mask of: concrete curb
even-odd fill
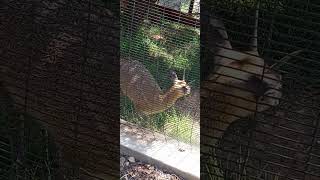
[[[135,125],[127,122],[121,119],[120,136],[120,153],[126,155],[135,157],[135,158],[147,163],[153,164],[162,169],[168,170],[178,175],[187,180],[200,180],[200,147],[192,146],[164,136],[164,135],[157,133],[153,133],[147,130],[139,128]]]

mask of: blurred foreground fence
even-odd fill
[[[0,2],[0,63],[1,101],[0,170],[1,179],[68,179],[73,178],[88,179],[92,176],[97,176],[104,179],[119,179],[119,144],[119,82],[116,76],[119,71],[119,34],[120,30],[119,21],[119,2],[115,1],[61,0],[54,1],[44,0],[33,0],[19,1],[5,0]]]
[[[203,101],[201,101],[201,147],[202,155],[201,170],[203,179],[232,180],[262,179],[267,180],[285,179],[296,180],[315,180],[320,178],[320,133],[320,121],[319,117],[320,103],[319,98],[320,60],[319,35],[320,5],[318,1],[298,1],[294,0],[266,1],[211,1],[202,0],[201,5],[201,42],[202,46],[201,63]],[[253,43],[255,38],[254,30],[257,21],[257,52]]]

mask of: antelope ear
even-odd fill
[[[232,47],[227,34],[226,29],[223,22],[220,19],[216,18],[210,18],[210,22],[209,22],[212,27],[212,31],[211,35],[213,39],[212,40],[219,46],[215,47],[219,49],[223,48],[232,49]]]
[[[170,73],[170,79],[173,81],[178,80],[178,79],[177,75],[175,71],[171,70]]]

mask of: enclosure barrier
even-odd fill
[[[201,5],[201,71],[202,75],[201,88],[201,170],[203,179],[225,180],[230,179],[234,180],[261,179],[266,180],[285,179],[296,180],[319,179],[320,175],[319,132],[319,68],[319,48],[318,33],[314,30],[319,28],[319,1],[298,1],[294,0],[286,1],[210,1],[202,0]]]
[[[121,57],[120,64],[121,102],[121,118],[125,123],[121,123],[121,149],[124,155],[135,156],[145,163],[147,162],[166,170],[170,173],[178,175],[182,178],[198,179],[200,172],[199,150],[200,138],[200,91],[199,87],[200,77],[200,22],[195,13],[188,13],[191,5],[190,1],[180,1],[127,0],[122,2],[121,11],[121,39],[120,43]],[[148,176],[134,177],[129,175],[131,168],[125,166],[120,174],[129,178],[144,179]],[[174,10],[169,4],[178,3],[182,2],[182,6]],[[151,180],[154,177],[150,175]]]
[[[295,0],[259,0],[247,1],[221,0],[201,1],[201,16],[200,20],[189,14],[161,6],[154,0],[130,0],[122,4],[121,24],[119,24],[119,3],[82,0],[60,0],[56,1],[42,0],[10,1],[0,1],[0,116],[0,179],[58,179],[71,178],[86,179],[92,177],[100,179],[119,179],[119,117],[136,117],[134,109],[126,99],[121,99],[121,113],[119,107],[113,108],[109,104],[119,104],[118,82],[114,75],[119,73],[119,48],[121,48],[121,56],[140,61],[155,77],[160,86],[165,89],[170,86],[166,73],[175,69],[179,78],[183,77],[201,92],[201,171],[203,179],[226,180],[246,180],[250,179],[277,180],[316,180],[320,178],[319,111],[319,79],[320,75],[319,16],[320,3],[316,0],[301,1]],[[180,115],[169,110],[171,114],[160,114],[157,121],[149,121],[161,132],[169,133],[182,126],[172,123],[164,127],[163,117],[173,116],[184,120]],[[198,129],[185,138],[184,134],[173,134],[181,141],[191,142],[195,134],[200,134]],[[200,85],[199,58],[201,54],[201,90]],[[183,105],[186,100],[182,98],[177,104]],[[199,31],[201,20],[201,41]],[[201,52],[197,46],[201,42]],[[187,11],[193,8],[189,4]],[[122,33],[118,33],[121,25]],[[198,117],[192,113],[193,119]],[[173,52],[178,49],[183,51]]]
[[[0,179],[65,179],[76,178],[87,179],[93,176],[102,179],[117,179],[119,175],[119,122],[119,81],[114,77],[119,71],[118,65],[119,47],[119,2],[113,1],[64,0],[54,1],[43,0],[9,1],[1,1],[0,22],[0,40],[1,48],[0,52],[1,108],[1,116]]]
[[[148,72],[142,76],[150,77],[151,83],[160,88],[161,88],[164,94],[170,87],[172,83],[170,79],[170,71],[176,71],[180,80],[184,78],[188,84],[191,81],[192,94],[199,95],[199,57],[200,53],[199,40],[200,36],[199,31],[199,20],[186,13],[156,4],[154,1],[140,1],[130,0],[123,3],[121,18],[121,58],[133,61],[127,65],[128,71],[125,69],[119,73],[124,76],[125,72],[128,72],[130,67],[139,67],[139,72]],[[122,119],[138,124],[143,127],[146,121],[152,121],[149,123],[158,123],[151,125],[154,130],[165,131],[166,126],[173,131],[180,128],[176,122],[172,122],[172,126],[164,121],[172,116],[180,119],[179,112],[173,112],[156,114],[151,118],[141,117],[138,108],[131,104],[138,104],[129,98],[124,98],[121,102],[122,111],[121,112]],[[179,106],[193,106],[193,104],[188,104],[190,99],[196,99],[198,102],[193,102],[199,109],[199,101],[196,97],[186,97],[177,100],[177,104],[182,104]],[[147,89],[144,91],[138,89],[134,92],[138,92],[145,95],[154,96],[159,93]],[[190,113],[191,115],[200,113],[196,106]],[[188,122],[183,122],[191,125],[184,128],[192,128],[193,119]],[[131,85],[132,87],[142,88],[137,84]],[[153,109],[152,104],[144,109]],[[199,128],[192,133],[199,133]],[[182,131],[187,131],[187,129],[182,129]],[[130,91],[129,87],[125,89]],[[152,99],[157,97],[149,97]],[[199,123],[199,115],[197,120]],[[137,80],[137,83],[141,81]]]

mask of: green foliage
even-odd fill
[[[198,137],[195,133],[194,130],[199,130],[199,127],[196,127],[196,124],[190,115],[178,113],[173,107],[171,110],[167,112],[162,114],[163,117],[166,121],[164,128],[164,133],[168,135],[176,138],[184,142],[189,143],[195,144],[200,143]]]
[[[142,117],[135,113],[133,105],[131,101],[126,97],[121,97],[120,101],[121,103],[121,118],[128,121],[138,125],[138,126],[143,127],[159,132],[161,132],[171,137],[173,137],[187,143],[190,143],[194,144],[199,143],[199,139],[195,135],[195,130],[199,130],[199,127],[195,127],[196,124],[190,115],[181,113],[176,111],[174,107],[164,112],[153,115],[151,118]]]
[[[185,13],[188,13],[190,4],[190,0],[184,0],[186,1],[182,2],[181,11]]]
[[[137,31],[133,32],[122,31],[121,40],[121,56],[129,56],[142,62],[147,68],[159,83],[161,87],[165,88],[169,86],[168,75],[169,70],[172,69],[176,71],[181,78],[185,70],[186,76],[186,80],[189,81],[194,82],[193,86],[199,86],[200,74],[199,70],[200,44],[200,38],[199,31],[195,28],[189,27],[175,23],[169,22],[164,22],[159,26],[153,26],[147,23],[142,25]],[[125,25],[123,25],[122,29],[126,29]]]

